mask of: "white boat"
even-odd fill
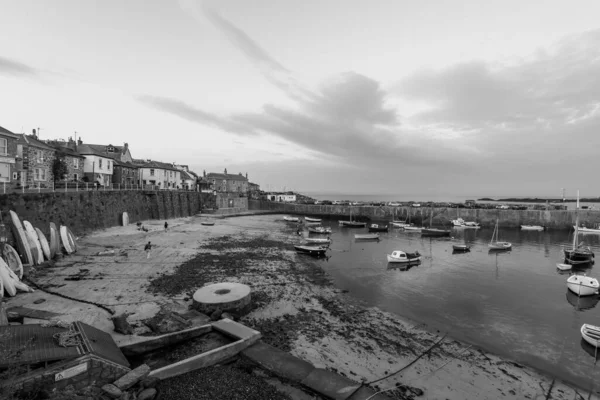
[[[571,270],[572,266],[569,264],[557,263],[556,265],[558,269],[562,271],[566,271]]]
[[[23,267],[22,262],[17,251],[10,245],[5,243],[2,250],[2,256],[6,263],[12,271],[16,274],[19,279],[22,279],[23,275]]]
[[[307,216],[304,217],[305,221],[310,222],[320,222],[323,220],[318,218],[305,217]]]
[[[52,222],[48,225],[50,225],[50,241],[51,259],[53,259],[60,251],[60,241],[58,229],[55,224]]]
[[[354,236],[356,240],[379,240],[379,234],[375,233],[369,233],[367,234],[355,234]]]
[[[469,246],[465,244],[453,244],[452,247],[454,251],[465,251],[465,252],[470,250],[470,246]]]
[[[290,222],[299,222],[299,218],[297,217],[284,216],[283,219],[284,220]]]
[[[451,224],[452,223],[454,227],[463,227],[465,225],[465,221],[461,218],[456,218],[458,219],[451,220]]]
[[[2,259],[0,262],[0,280],[2,280],[5,293],[12,297],[16,295],[17,290],[15,286],[15,282],[11,276],[9,272],[9,268]]]
[[[488,246],[491,250],[507,250],[511,249],[512,245],[511,243],[507,242],[502,242],[497,239],[499,239],[498,218],[497,220],[494,231],[492,237]]]
[[[422,227],[410,226],[406,226],[408,227],[404,227],[404,231],[408,233],[419,233],[421,232],[423,228]]]
[[[51,253],[49,244],[44,234],[39,228],[35,228],[41,247],[41,249],[46,259],[50,260],[51,258]]]
[[[466,223],[465,221],[463,228],[478,229],[480,228],[480,224],[476,222],[472,221],[467,221]]]
[[[600,347],[600,327],[595,326],[587,324],[582,324],[581,330],[582,338],[588,343],[594,347]]]
[[[128,226],[129,224],[129,217],[127,212],[123,212],[122,217],[122,225],[124,226]]]
[[[327,227],[317,226],[315,227],[310,227],[309,226],[308,231],[312,233],[323,234],[328,234],[332,233],[332,231],[330,227]]]
[[[40,264],[44,261],[44,257],[40,242],[36,231],[31,223],[23,219],[23,226],[28,239],[33,258],[34,258],[34,265]]]
[[[69,233],[66,226],[61,225],[60,228],[60,235],[62,244],[67,254],[71,254],[75,252],[74,246],[72,242],[72,238],[69,235]]]
[[[542,226],[536,225],[521,225],[521,230],[538,231],[542,231],[546,229]]]
[[[594,228],[588,228],[584,226],[578,227],[574,226],[574,229],[578,229],[579,232],[584,233],[589,233],[600,234],[600,229]]]
[[[405,263],[416,262],[421,260],[421,254],[417,251],[413,253],[407,253],[400,250],[396,250],[391,253],[387,255],[387,259],[388,263]]]
[[[22,224],[20,220],[15,212],[11,210],[9,212],[11,219],[11,226],[12,230],[17,242],[17,246],[19,249],[22,256],[22,261],[29,265],[33,265],[34,261],[31,249],[29,245],[29,241],[26,234]]]
[[[578,215],[579,207],[579,191],[577,191],[576,218],[575,229],[572,246],[570,249],[564,248],[564,255],[565,257],[564,262],[567,264],[576,265],[589,264],[594,263],[595,255],[590,247],[584,246],[583,243],[579,243],[579,213]]]
[[[331,243],[331,239],[327,238],[308,238],[308,237],[304,239],[304,240],[309,243],[323,244],[327,244]]]
[[[596,278],[589,277],[585,275],[571,275],[567,280],[567,285],[568,289],[579,296],[587,296],[597,294],[600,287],[600,284]]]

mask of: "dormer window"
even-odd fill
[[[113,146],[109,145],[106,149],[107,153],[114,153],[115,150]]]

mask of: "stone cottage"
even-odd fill
[[[17,157],[17,141],[20,136],[0,126],[0,183],[3,191],[6,186],[14,186],[19,180],[19,174],[17,168],[16,155]]]
[[[55,158],[55,149],[49,145],[39,140],[34,132],[33,135],[20,134],[17,143],[17,156],[21,159],[19,175],[21,185],[31,187],[49,188],[53,186],[52,165]]]

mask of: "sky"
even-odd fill
[[[255,1],[77,0],[0,0],[0,126],[19,133],[39,128],[40,139],[79,137],[86,143],[121,145],[127,141],[134,157],[186,164],[194,171],[245,173],[263,189],[356,194],[405,194],[425,196],[560,196],[564,187],[567,195],[600,196],[597,168],[600,133],[600,1],[579,0],[576,7],[564,1],[465,0],[461,1],[345,0]]]

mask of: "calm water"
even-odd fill
[[[407,233],[397,230],[381,234],[381,242],[355,242],[354,233],[364,233],[366,229],[340,228],[335,220],[323,223],[333,228],[331,251],[329,261],[321,261],[322,267],[332,275],[338,287],[349,290],[352,295],[370,304],[425,324],[431,329],[438,329],[454,337],[535,367],[585,388],[591,389],[595,349],[582,342],[579,329],[583,323],[600,324],[600,309],[597,296],[577,298],[567,290],[566,281],[569,275],[557,272],[556,263],[562,261],[562,246],[569,244],[572,239],[568,232],[531,232],[514,229],[500,230],[500,240],[513,242],[513,250],[505,253],[489,253],[487,246],[492,234],[492,229],[467,230],[453,229],[453,238],[421,238],[420,233]],[[421,264],[406,270],[389,267],[385,256],[395,250],[418,251],[425,257]],[[472,245],[471,252],[463,254],[453,254],[451,243],[467,243]],[[600,235],[580,236],[600,255]],[[592,276],[599,277],[595,267],[584,271]],[[598,370],[594,378],[600,377]]]

